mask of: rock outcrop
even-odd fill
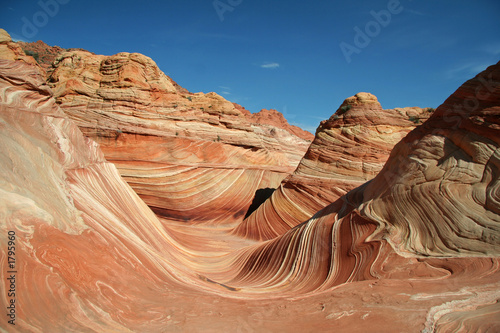
[[[67,50],[58,46],[50,46],[43,42],[39,40],[40,41],[29,43],[31,42],[16,42],[21,47],[25,54],[33,57],[37,62],[46,72],[50,72],[53,63],[58,56]]]
[[[10,35],[3,29],[0,29],[0,59],[15,61],[22,61],[26,63],[39,66],[36,61],[33,57],[26,55],[20,46],[16,43],[12,42]]]
[[[288,290],[308,292],[327,289],[346,282],[400,276],[404,268],[409,275],[457,278],[476,264],[499,276],[500,246],[500,62],[467,82],[440,106],[425,123],[416,128],[395,146],[386,164],[374,179],[351,191],[316,214],[309,220],[274,239],[242,250],[227,261],[237,263],[241,270],[231,270],[233,277],[218,281],[234,287],[251,286],[269,292],[274,288],[282,294]],[[492,284],[485,288],[494,294],[480,305],[493,304],[500,295],[495,289],[499,284]],[[478,292],[484,291],[485,286],[478,286]],[[494,307],[494,312],[498,314],[498,307]],[[479,310],[479,305],[472,307]]]
[[[294,125],[290,125],[281,113],[274,109],[266,110],[268,109],[263,109],[257,113],[247,115],[247,119],[256,124],[266,125],[270,125],[275,127],[284,129],[293,134],[305,140],[311,141],[314,139],[314,135]]]
[[[2,290],[11,290],[2,294],[0,304],[5,308],[12,306],[8,316],[3,315],[0,324],[3,331],[19,332],[38,331],[123,331],[129,329],[103,316],[101,310],[111,314],[116,299],[111,301],[106,294],[114,288],[122,290],[140,280],[147,285],[152,282],[146,276],[126,271],[128,264],[137,265],[140,261],[130,252],[133,248],[154,246],[161,236],[164,243],[169,241],[157,217],[122,179],[114,166],[106,161],[97,144],[83,135],[78,128],[57,105],[38,65],[25,62],[22,58],[14,61],[9,54],[5,56],[5,47],[15,50],[10,42],[1,41],[2,58],[0,62],[0,239],[3,268],[1,272]],[[167,250],[161,257],[148,250],[147,256],[157,256],[156,260],[142,258],[158,269],[169,270],[171,257]],[[144,296],[143,292],[151,293],[139,285],[138,295]],[[116,279],[109,280],[108,269],[114,272]],[[156,229],[156,236],[145,231]]]
[[[0,59],[0,254],[4,268],[0,272],[4,292],[0,296],[0,306],[9,311],[0,321],[1,331],[37,332],[300,331],[327,331],[333,329],[350,332],[469,332],[499,331],[500,300],[500,62],[467,82],[440,106],[425,123],[413,130],[396,145],[382,170],[371,180],[352,190],[315,214],[312,218],[271,240],[260,242],[233,236],[226,228],[161,221],[122,178],[94,141],[87,138],[57,104],[38,65],[11,58],[9,40],[0,42],[0,52],[9,59]]]
[[[361,92],[345,100],[330,119],[322,122],[318,128],[314,140],[293,174],[286,178],[267,201],[266,201],[234,230],[235,235],[263,240],[271,239],[286,232],[291,228],[311,218],[315,213],[351,190],[371,179],[381,170],[395,144],[401,140],[405,135],[428,118],[433,109],[416,107],[410,108],[383,109],[374,95]]]
[[[112,56],[95,55],[84,51],[64,52],[56,61],[49,82],[58,103],[64,111],[80,128],[84,134],[97,142],[108,160],[116,165],[121,174],[138,194],[159,215],[177,220],[218,223],[231,223],[243,219],[257,190],[264,188],[275,188],[285,176],[293,172],[310,143],[286,131],[286,120],[280,123],[285,129],[266,124],[258,124],[233,104],[215,93],[188,93],[163,73],[150,58],[139,54],[122,53]]]

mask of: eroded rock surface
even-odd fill
[[[370,181],[351,191],[315,214],[313,218],[271,240],[261,242],[231,235],[228,230],[210,225],[185,224],[157,217],[124,180],[96,143],[83,135],[78,127],[57,105],[38,65],[11,58],[0,60],[0,256],[4,266],[12,255],[16,258],[15,327],[4,314],[0,320],[1,330],[12,332],[170,332],[272,331],[427,332],[498,331],[500,288],[500,207],[499,203],[500,91],[500,63],[465,84],[439,107],[425,123],[411,132],[395,147],[383,169]],[[11,289],[8,270],[3,266],[0,275],[4,291]],[[8,254],[8,230],[16,234],[15,254]],[[5,309],[14,297],[5,292],[0,295],[0,305]],[[7,41],[0,41],[0,50],[10,49]]]
[[[243,285],[266,289],[275,288],[283,293],[287,290],[322,290],[345,282],[378,278],[391,278],[393,273],[399,275],[403,266],[411,275],[423,273],[436,277],[442,273],[428,268],[457,264],[457,268],[449,268],[451,276],[467,262],[467,258],[473,257],[484,266],[494,261],[497,266],[500,253],[500,191],[499,155],[500,149],[500,63],[467,82],[440,106],[424,124],[416,128],[395,146],[385,166],[374,179],[353,190],[315,214],[312,218],[274,239],[236,253],[230,262],[244,263],[242,268],[224,283],[235,286]],[[450,257],[450,261],[426,260],[426,258]]]
[[[61,54],[54,64],[55,68],[48,81],[60,106],[80,128],[84,134],[99,143],[106,159],[116,165],[121,174],[145,202],[159,215],[184,221],[231,223],[243,219],[257,190],[277,187],[281,180],[294,170],[310,143],[287,131],[284,120],[282,128],[267,124],[259,124],[232,103],[214,93],[188,93],[160,71],[151,58],[138,54],[121,53],[113,56],[95,55],[85,51],[74,51]]]
[[[290,125],[281,113],[276,110],[272,109],[268,110],[264,109],[256,113],[252,114],[247,114],[245,117],[254,123],[263,125],[264,124],[284,129],[293,134],[303,139],[310,141],[314,140],[314,135],[294,125]]]
[[[235,234],[246,237],[264,240],[271,239],[312,217],[315,213],[351,190],[371,179],[381,170],[395,144],[401,140],[405,135],[428,118],[432,109],[415,107],[409,108],[383,109],[374,95],[362,92],[346,99],[331,118],[322,122],[318,128],[314,140],[293,174],[286,178],[268,200],[265,202],[235,229]]]

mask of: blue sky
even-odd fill
[[[395,0],[311,1],[215,0],[113,1],[43,0],[39,1],[1,0],[0,26],[8,31],[13,38],[28,41],[42,40],[48,44],[66,48],[80,47],[96,53],[109,55],[124,51],[142,53],[152,58],[167,75],[192,92],[215,92],[253,112],[272,107],[283,113],[288,121],[314,133],[320,121],[331,116],[344,99],[362,90],[376,95],[384,108],[411,106],[437,107],[464,82],[488,66],[500,60],[500,1],[496,0]]]

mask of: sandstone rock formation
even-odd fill
[[[385,166],[374,179],[351,191],[316,214],[309,220],[272,240],[244,248],[232,254],[226,261],[230,269],[213,274],[209,277],[220,283],[252,293],[280,294],[309,293],[328,290],[341,284],[377,279],[391,284],[393,280],[417,281],[426,278],[439,285],[439,281],[447,280],[449,284],[462,284],[457,299],[431,306],[418,331],[430,332],[459,331],[466,325],[467,331],[498,330],[500,326],[497,318],[500,314],[500,190],[500,62],[464,84],[421,126],[416,128],[395,146]],[[437,288],[434,294],[414,295],[409,299],[435,299],[450,293]],[[359,313],[356,318],[363,319]]]
[[[264,203],[238,226],[234,231],[236,235],[263,240],[271,239],[312,217],[315,213],[351,190],[361,185],[375,176],[382,168],[395,144],[419,124],[428,118],[432,109],[415,107],[411,108],[383,109],[374,95],[362,92],[346,99],[330,119],[321,123],[317,130],[314,140],[293,174],[286,178],[268,200]]]
[[[251,114],[249,112],[246,116],[252,123],[264,125],[265,124],[284,129],[293,134],[305,140],[313,141],[314,135],[294,125],[290,125],[281,113],[276,110],[272,109],[268,110],[267,109],[263,109],[257,113]]]
[[[156,238],[141,232],[140,240],[131,235],[140,223],[150,228],[161,228],[160,222],[153,213],[121,178],[115,167],[107,162],[95,142],[85,137],[57,106],[43,75],[36,64],[27,64],[20,60],[15,61],[0,59],[0,116],[1,120],[0,143],[0,215],[2,263],[7,263],[7,233],[15,233],[13,249],[9,256],[14,264],[7,273],[7,265],[3,266],[0,274],[6,290],[12,290],[9,297],[4,292],[0,303],[5,308],[15,302],[14,317],[2,316],[1,325],[3,329],[12,332],[47,331],[103,331],[127,329],[99,315],[103,308],[113,306],[105,300],[108,291],[145,277],[123,272],[126,266],[114,260],[130,260],[132,245],[150,247]],[[105,272],[109,269],[121,277],[111,282]],[[87,297],[102,293],[101,302]],[[128,242],[128,250],[119,247]],[[165,253],[164,262],[168,261],[169,254]],[[109,264],[108,268],[102,267],[103,263]],[[96,309],[89,304],[99,304]],[[0,48],[7,46],[3,41]]]
[[[26,42],[16,42],[22,49],[26,54],[32,56],[45,71],[50,71],[52,64],[59,55],[67,50],[57,46],[50,46],[40,40],[32,43]]]
[[[113,56],[95,55],[85,51],[64,52],[54,63],[55,68],[49,79],[49,83],[60,106],[87,136],[98,142],[107,160],[116,165],[121,174],[146,203],[158,214],[170,218],[185,221],[220,223],[232,223],[243,218],[257,190],[263,188],[276,188],[283,178],[294,170],[310,143],[285,130],[291,127],[281,118],[281,128],[267,124],[258,124],[233,104],[215,93],[188,93],[161,72],[151,58],[138,54],[121,53]]]
[[[241,251],[232,262],[245,263],[240,271],[225,283],[235,286],[252,284],[259,288],[275,288],[282,292],[287,289],[322,290],[343,282],[373,278],[389,277],[394,273],[400,274],[402,266],[410,272],[415,268],[421,273],[433,275],[432,270],[412,265],[423,262],[435,269],[449,265],[464,265],[468,260],[423,260],[430,257],[473,258],[483,265],[490,266],[489,270],[497,270],[500,252],[500,175],[499,171],[500,133],[500,62],[467,82],[445,101],[423,125],[416,128],[395,146],[385,166],[374,179],[351,191],[316,214],[313,218],[275,239]],[[382,263],[392,266],[387,270],[377,266]],[[456,268],[445,273],[453,275]],[[399,259],[398,269],[392,270]],[[311,274],[311,270],[322,274]],[[277,264],[267,264],[271,260]]]
[[[15,300],[14,325],[8,323],[9,317],[4,315],[0,321],[0,330],[12,332],[115,332],[328,331],[332,329],[349,332],[494,332],[500,330],[500,199],[500,63],[467,82],[440,106],[423,125],[416,128],[397,144],[382,170],[371,180],[351,191],[315,214],[313,218],[271,240],[259,242],[237,237],[222,228],[160,220],[121,177],[94,141],[85,137],[74,123],[58,106],[37,65],[11,59],[10,53],[0,63],[0,248],[2,290],[0,304],[5,310]],[[8,231],[15,232],[15,252],[8,253]],[[10,257],[16,257],[15,273],[9,273],[5,266]],[[0,40],[0,53],[5,54],[10,42]],[[9,295],[8,288],[15,288],[15,296]]]
[[[0,29],[0,59],[13,60],[11,61],[17,60],[25,62],[30,64],[37,65],[36,61],[32,56],[27,56],[20,46],[16,43],[12,42],[10,35],[3,29]]]

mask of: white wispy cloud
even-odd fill
[[[231,95],[231,88],[226,86],[218,86],[218,87],[220,90],[220,94],[227,95]]]
[[[410,13],[413,14],[420,16],[428,16],[428,15],[422,12],[416,10],[410,9],[405,8],[405,11]]]
[[[472,63],[466,64],[452,68],[446,71],[445,76],[448,79],[458,79],[469,78],[473,76],[486,69],[492,63],[479,63],[475,62],[477,63]]]
[[[265,63],[259,66],[262,68],[273,69],[279,68],[280,66],[280,64],[275,62],[270,62],[272,63]]]
[[[287,112],[289,111],[286,105],[284,105],[282,109],[282,111],[278,110],[279,111],[282,113],[287,120],[291,120],[295,118],[296,118],[296,114]]]
[[[326,120],[330,118],[330,116],[320,117],[322,116],[309,116],[309,118],[315,119],[321,121]],[[334,111],[336,110],[332,111],[332,114],[336,112]]]
[[[487,53],[487,54],[496,55],[500,54],[500,43],[491,43],[493,44],[486,45],[483,47],[483,51]]]
[[[197,35],[203,38],[212,39],[232,40],[242,40],[244,39],[237,35],[222,34],[220,33],[197,33]]]

